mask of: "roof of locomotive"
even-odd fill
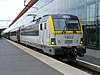
[[[53,19],[54,18],[59,18],[72,19],[77,19],[77,16],[68,14],[57,14],[55,15],[51,15]]]
[[[47,15],[43,15],[45,16],[41,17],[41,21],[46,20],[47,20],[47,19],[50,15],[54,20],[54,18],[58,19],[56,18],[63,18],[74,19],[78,19],[78,17],[74,15],[66,14],[49,14]]]

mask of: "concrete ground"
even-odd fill
[[[37,59],[33,57],[27,53],[18,48],[5,40],[1,39],[0,40],[0,75],[64,75],[61,73],[49,66]]]

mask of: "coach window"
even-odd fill
[[[42,30],[42,22],[40,25],[40,30]]]
[[[90,14],[89,8],[91,7],[87,6],[87,25],[89,23],[90,17],[89,12]]]
[[[44,23],[44,29],[46,29],[46,23]]]
[[[100,47],[100,34],[98,36],[99,38],[99,42],[98,40],[99,44],[99,49]],[[98,33],[100,33],[100,24],[98,27]]]
[[[92,25],[94,25],[96,13],[95,9],[96,11],[96,4],[94,3],[92,4],[87,5],[87,24]]]
[[[98,18],[100,22],[100,3],[99,1],[98,10]]]

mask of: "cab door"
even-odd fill
[[[43,43],[46,47],[47,43],[47,39],[48,41],[47,36],[47,23],[45,21],[43,24],[43,37],[44,41],[43,39]]]
[[[40,37],[39,35],[40,44],[43,45],[47,45],[47,27],[46,22],[43,22],[39,24],[39,29],[40,27],[39,32],[39,33]]]
[[[42,46],[43,44],[43,40],[44,42],[43,35],[44,37],[43,32],[43,23],[40,23],[39,26],[39,40],[41,41],[39,41]]]

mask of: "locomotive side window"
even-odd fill
[[[40,30],[42,30],[43,29],[42,24],[41,22],[40,26]]]
[[[44,29],[46,29],[46,23],[44,23]]]

